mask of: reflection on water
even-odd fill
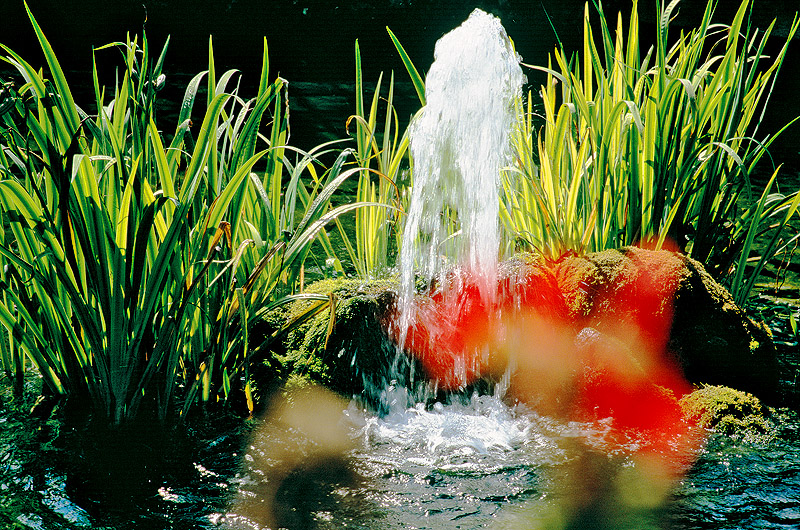
[[[794,499],[800,488],[796,480],[800,465],[795,457],[800,448],[793,429],[788,427],[767,445],[738,444],[715,437],[693,472],[679,485],[671,501],[660,507],[661,495],[654,492],[653,467],[605,438],[610,431],[598,425],[559,422],[539,415],[521,405],[509,405],[499,396],[474,396],[449,403],[396,409],[379,418],[351,403],[336,423],[328,413],[322,432],[346,432],[356,447],[346,453],[328,453],[329,460],[318,460],[325,447],[318,446],[320,425],[310,432],[292,425],[280,434],[271,428],[256,436],[250,449],[260,454],[260,459],[247,458],[235,481],[240,492],[274,495],[265,484],[277,489],[281,507],[281,528],[487,528],[508,529],[531,528],[726,528],[733,514],[742,513],[741,501],[734,510],[727,495],[740,495],[734,491],[719,494],[719,468],[725,469],[729,480],[749,485],[754,475],[763,481],[746,487],[773,492],[765,502],[754,492],[752,512],[759,512],[758,504],[798,507]],[[730,469],[728,452],[718,452],[726,443],[747,460],[748,465]],[[776,487],[772,468],[796,479]],[[234,514],[227,515],[236,528],[261,528],[249,518],[247,527]],[[707,515],[719,509],[723,514],[718,525],[709,526]],[[784,529],[799,522],[783,509]],[[796,415],[785,413],[783,425],[796,425]],[[311,457],[301,465],[293,461],[299,453]],[[288,481],[284,463],[296,466]],[[588,497],[575,496],[576,483]],[[749,528],[764,528],[758,519]],[[406,402],[406,396],[398,396],[397,403]],[[288,447],[299,452],[286,454]]]

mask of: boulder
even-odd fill
[[[567,257],[551,265],[570,312],[570,317],[583,326],[597,327],[603,323],[624,321],[630,319],[661,321],[668,315],[667,350],[674,354],[690,382],[724,385],[751,392],[767,400],[777,399],[778,377],[778,361],[769,330],[764,324],[754,322],[735,303],[729,292],[708,274],[700,263],[677,252],[648,250],[635,247],[626,247],[619,249]],[[642,277],[650,278],[643,284]]]
[[[568,255],[552,263],[531,255],[520,255],[501,264],[498,274],[498,305],[505,314],[513,307],[529,307],[552,316],[554,322],[565,322],[564,329],[576,335],[588,327],[608,336],[617,338],[626,325],[641,334],[638,344],[667,352],[680,366],[690,383],[724,385],[750,392],[768,401],[776,397],[778,371],[776,354],[768,328],[751,320],[734,302],[730,294],[705,271],[700,263],[677,252],[627,247],[582,255]],[[437,342],[423,318],[421,329],[410,330],[408,341],[418,350],[414,355],[399,355],[392,340],[397,282],[393,280],[362,281],[354,279],[323,280],[308,287],[307,292],[329,295],[334,300],[335,316],[332,325],[328,308],[289,332],[278,356],[285,373],[303,377],[347,395],[363,394],[365,388],[378,388],[396,378],[399,384],[407,384],[421,373],[442,380],[441,367],[460,363],[450,363],[448,358],[458,359],[460,345],[469,345],[485,310],[467,290],[453,299],[442,298],[441,286],[454,280],[447,275],[420,290],[422,317],[447,322],[436,329],[445,339]],[[491,351],[475,363],[476,376],[496,376]],[[287,323],[308,308],[309,302],[296,302],[282,318]],[[465,386],[456,378],[453,388]]]
[[[405,337],[403,345],[410,355],[419,360],[428,377],[437,382],[438,388],[446,391],[463,390],[478,381],[501,377],[506,370],[511,356],[519,356],[519,350],[531,342],[529,335],[536,335],[540,344],[546,341],[545,336],[559,335],[557,341],[572,340],[572,331],[560,332],[566,321],[566,310],[563,297],[552,274],[540,261],[521,255],[499,265],[491,290],[486,288],[486,276],[464,269],[452,270],[438,278],[419,293],[407,319],[386,319],[390,324],[390,337]]]
[[[769,419],[769,410],[761,401],[751,394],[723,386],[705,385],[680,399],[680,404],[687,418],[694,421],[698,425],[707,429],[711,429],[720,434],[736,437],[757,437],[770,434],[775,429]]]
[[[377,280],[366,282],[355,279],[329,279],[310,284],[305,292],[330,296],[335,311],[330,312],[330,306],[287,333],[281,360],[290,376],[305,378],[347,396],[364,394],[364,390],[384,386],[397,377],[402,385],[412,379],[414,371],[419,369],[410,357],[398,354],[397,348],[388,337],[385,319],[393,309],[398,284],[391,280]],[[300,301],[294,303],[284,318],[288,323],[305,311],[312,302]]]

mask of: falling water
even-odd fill
[[[491,299],[500,242],[498,212],[499,173],[509,158],[509,135],[516,117],[514,103],[525,79],[519,64],[520,59],[498,18],[476,9],[462,25],[443,36],[435,45],[434,60],[426,79],[426,105],[411,125],[409,133],[414,182],[400,257],[401,290],[400,297],[401,329],[405,329],[413,296],[416,271],[426,279],[432,278],[449,266],[459,265],[470,271],[481,286],[484,299]],[[459,231],[452,237],[454,227]]]

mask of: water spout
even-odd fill
[[[514,102],[520,95],[525,78],[520,67],[520,59],[498,18],[476,9],[462,25],[443,36],[435,45],[434,60],[426,79],[426,105],[411,125],[409,133],[414,182],[399,261],[401,281],[399,330],[407,330],[413,301],[416,272],[428,281],[453,265],[461,266],[471,274],[484,303],[490,302],[494,293],[500,238],[498,215],[499,205],[498,195],[500,170],[509,160],[510,132],[516,118]]]

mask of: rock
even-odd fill
[[[776,399],[778,370],[776,353],[768,328],[751,320],[734,302],[730,293],[710,276],[700,263],[679,253],[663,250],[655,251],[632,247],[625,247],[620,249],[567,257],[553,264],[553,271],[570,312],[570,317],[582,327],[601,327],[609,322],[620,323],[631,321],[649,323],[651,340],[660,340],[659,336],[669,337],[665,347],[676,357],[689,381],[696,383],[722,384],[754,393],[767,400]],[[658,322],[671,322],[664,331],[658,327]]]
[[[767,326],[753,322],[734,302],[730,294],[705,271],[700,263],[676,252],[627,247],[579,256],[570,255],[551,263],[531,255],[520,255],[503,263],[498,271],[498,303],[504,315],[513,307],[527,307],[552,316],[554,322],[564,322],[564,329],[577,335],[581,329],[592,328],[608,336],[622,338],[630,344],[642,344],[654,351],[665,351],[679,365],[690,382],[733,387],[750,392],[768,401],[776,397],[778,370],[775,350]],[[289,333],[277,357],[284,373],[304,377],[347,395],[363,394],[364,388],[382,386],[400,374],[400,385],[414,380],[414,374],[426,373],[433,378],[441,378],[436,369],[451,357],[457,358],[459,344],[468,344],[476,325],[458,326],[459,322],[480,321],[480,305],[456,298],[452,309],[437,298],[441,282],[449,282],[446,276],[426,287],[430,305],[446,308],[447,318],[442,311],[429,311],[436,322],[447,320],[455,330],[441,341],[434,340],[428,355],[423,335],[415,346],[413,333],[408,340],[417,348],[416,356],[399,356],[390,338],[397,284],[393,279],[365,282],[350,279],[324,280],[308,287],[306,291],[333,296],[336,305],[334,325],[329,328],[330,309],[325,309]],[[496,376],[490,352],[476,364],[477,375]],[[297,302],[281,318],[288,323],[308,307],[309,302]],[[641,334],[635,341],[627,341],[626,329]],[[448,340],[456,345],[450,353],[444,345]],[[461,314],[464,307],[479,315]]]
[[[724,385],[750,392],[769,402],[775,402],[779,399],[778,386],[779,367],[777,353],[768,327],[762,322],[758,323],[749,318],[735,303],[730,293],[710,276],[697,261],[686,259],[686,265],[691,274],[680,284],[675,301],[675,314],[669,346],[678,356],[687,378],[691,381],[715,385]]]
[[[329,307],[289,332],[284,342],[285,352],[280,358],[290,374],[303,377],[347,396],[363,394],[365,389],[384,386],[395,376],[410,378],[414,371],[419,369],[408,356],[398,355],[396,347],[388,338],[384,320],[394,306],[397,283],[391,280],[376,280],[368,282],[352,279],[331,279],[317,282],[308,286],[305,292],[332,296],[335,308],[335,317],[331,325]],[[288,323],[308,307],[311,302],[295,302],[285,317]]]
[[[769,411],[756,397],[751,394],[723,386],[705,385],[682,398],[680,403],[687,418],[696,422],[700,426],[728,436],[743,437],[762,436],[770,433],[774,429],[768,418]]]
[[[670,310],[670,303],[679,284],[688,274],[682,256],[673,252],[644,250],[636,247],[625,247],[618,250],[609,250],[587,254],[583,256],[569,256],[553,264],[552,268],[573,320],[590,322],[608,318],[624,319],[630,317],[631,309],[638,310],[646,293],[649,301],[656,301],[649,309],[654,315],[663,315]],[[648,284],[642,284],[645,274]],[[623,305],[619,302],[626,302],[634,306]],[[644,288],[649,288],[647,293],[642,292]]]
[[[452,271],[440,277],[418,295],[412,307],[407,329],[400,328],[405,322],[390,321],[391,337],[405,336],[404,346],[408,353],[420,362],[429,378],[436,381],[438,388],[447,391],[463,390],[481,379],[500,379],[505,372],[511,356],[519,356],[519,350],[532,342],[527,333],[538,335],[538,343],[543,344],[546,336],[559,334],[561,339],[572,340],[571,332],[559,333],[567,319],[564,300],[550,271],[539,262],[527,256],[519,256],[501,264],[497,271],[493,297],[489,300],[484,294],[482,276],[463,269]],[[536,333],[533,327],[538,327],[541,333]]]

